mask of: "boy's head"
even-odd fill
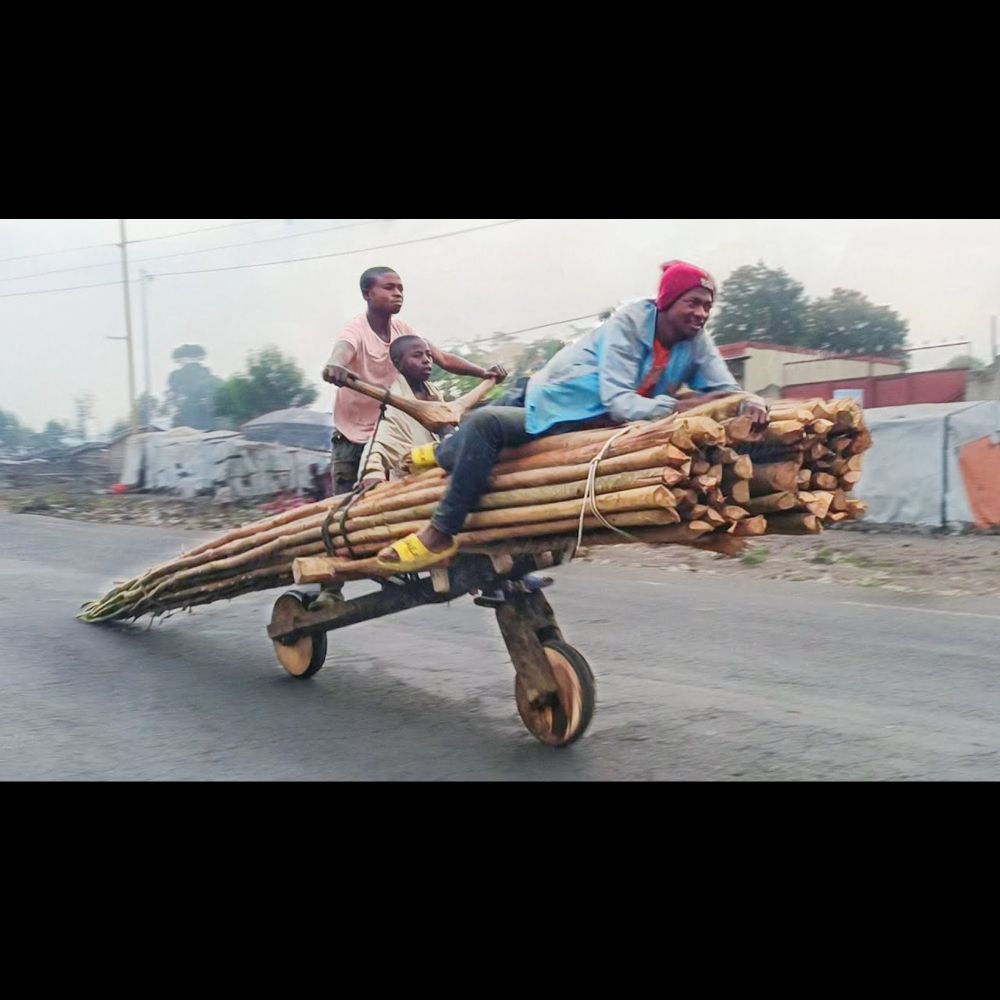
[[[411,383],[420,383],[429,380],[433,366],[433,360],[429,343],[419,336],[405,335],[392,341],[390,345],[390,357],[397,370]]]
[[[370,309],[377,313],[398,314],[403,304],[403,287],[402,280],[396,272],[386,266],[367,269],[361,276],[360,283],[362,294]]]

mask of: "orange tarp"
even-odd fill
[[[991,437],[983,437],[960,448],[959,462],[971,511],[980,530],[986,530],[1000,525],[1000,448]]]

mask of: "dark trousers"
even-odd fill
[[[472,510],[487,487],[493,469],[502,448],[522,445],[535,437],[525,430],[526,410],[520,407],[500,406],[487,406],[473,412],[463,422],[457,432],[437,446],[436,455],[437,463],[452,476],[445,496],[438,506],[431,522],[442,533],[453,536],[461,530],[467,515]]]
[[[336,431],[332,438],[332,464],[331,473],[334,496],[351,492],[356,484],[358,476],[360,461],[365,445],[351,441]]]

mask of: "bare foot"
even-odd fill
[[[416,536],[427,548],[431,553],[443,552],[451,546],[453,541],[452,536],[443,533],[429,524]],[[391,546],[379,551],[377,558],[385,563],[397,563],[401,561],[398,554]]]

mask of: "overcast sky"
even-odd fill
[[[517,220],[434,219],[408,220],[294,220],[126,219],[137,394],[145,385],[139,270],[155,276],[146,284],[152,392],[162,399],[174,348],[186,342],[204,346],[208,368],[223,379],[244,367],[247,352],[273,343],[294,357],[321,391],[316,408],[328,408],[333,391],[318,378],[339,327],[363,310],[357,278],[368,266],[387,265],[401,273],[407,294],[401,317],[442,347],[596,312],[629,298],[655,294],[660,262],[678,257],[706,267],[721,282],[738,266],[759,261],[787,271],[813,297],[827,296],[835,286],[856,289],[909,320],[911,346],[969,340],[973,354],[987,360],[991,314],[1000,314],[1000,220]],[[126,352],[125,327],[118,220],[0,220],[0,407],[39,431],[48,419],[73,420],[73,397],[88,392],[96,397],[91,433],[103,431],[128,411]],[[946,348],[914,354],[916,369],[941,366],[964,349]],[[525,337],[558,336],[569,329],[556,326]]]

